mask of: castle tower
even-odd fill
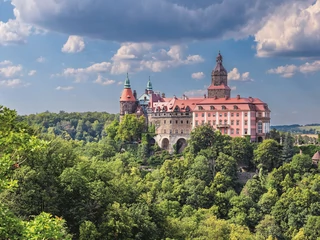
[[[221,98],[230,97],[230,94],[231,90],[228,85],[227,74],[227,72],[223,65],[223,58],[219,50],[219,53],[216,59],[216,65],[212,72],[211,77],[211,84],[208,88],[208,98],[216,98],[214,97]]]
[[[150,79],[150,75],[149,77],[149,80],[148,81],[146,91],[147,89],[147,94],[152,94],[153,93],[153,89],[152,84]]]
[[[122,92],[122,94],[120,98],[120,121],[125,114],[130,114],[135,113],[137,106],[136,98],[135,97],[131,89],[130,82],[128,75],[128,73],[127,72],[127,77],[124,83],[124,88]]]

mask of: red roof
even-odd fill
[[[317,151],[312,158],[312,160],[320,160],[320,152],[318,151]]]
[[[125,101],[134,102],[136,101],[135,97],[134,97],[131,89],[129,88],[125,88],[122,92],[122,94],[120,98],[120,101]]]

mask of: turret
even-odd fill
[[[127,72],[127,77],[124,83],[124,88],[121,95],[120,100],[120,120],[121,122],[121,118],[126,114],[131,114],[135,112],[137,107],[136,100],[136,98],[133,93],[131,89],[131,87],[129,77]]]

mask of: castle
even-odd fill
[[[267,104],[257,98],[247,97],[245,98],[238,95],[232,98],[230,95],[232,91],[228,85],[228,74],[223,65],[223,58],[219,51],[216,61],[216,65],[211,74],[211,85],[208,87],[207,92],[203,97],[190,98],[184,94],[181,98],[173,97],[166,97],[164,93],[160,94],[153,91],[152,83],[149,79],[145,93],[138,97],[136,91],[132,92],[128,75],[124,85],[124,89],[120,98],[120,120],[126,114],[137,114],[137,116],[145,115],[148,125],[153,124],[156,129],[156,135],[155,139],[161,148],[166,149],[172,152],[175,143],[180,149],[184,148],[192,130],[199,125],[208,124],[223,134],[227,134],[234,137],[248,136],[252,142],[260,142],[265,139],[270,130],[270,110]]]

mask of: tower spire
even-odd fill
[[[147,85],[147,89],[148,91],[152,91],[153,89],[152,84],[150,79],[150,75],[149,78]]]
[[[127,77],[124,84],[124,88],[126,89],[131,88],[130,83],[129,76],[128,75],[128,71],[127,73]]]

